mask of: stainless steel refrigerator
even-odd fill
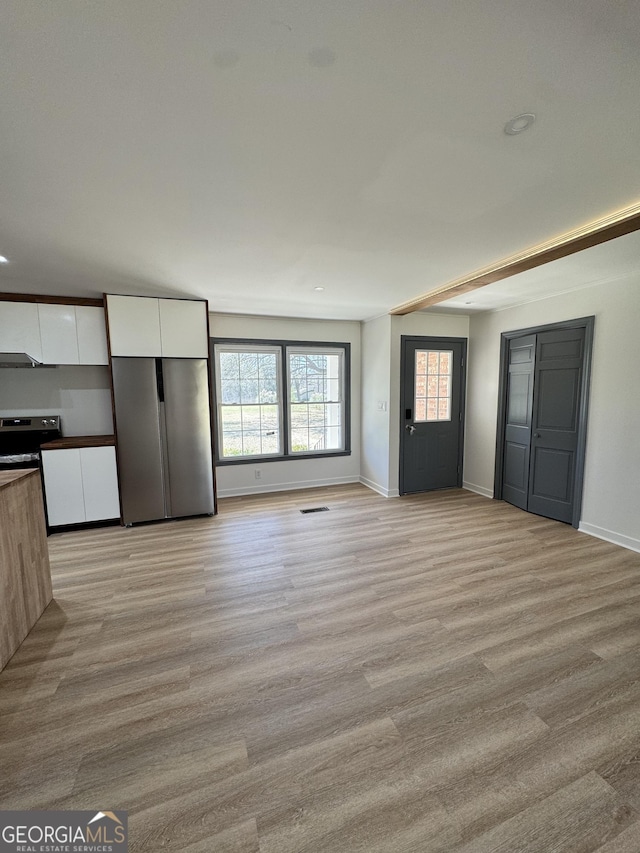
[[[161,519],[213,513],[215,509],[207,359],[145,358],[113,357],[112,368],[119,476],[123,518],[125,524]]]

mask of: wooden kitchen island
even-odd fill
[[[23,641],[52,598],[52,588],[40,472],[36,470],[15,470],[11,471],[0,471],[0,670],[4,667]]]

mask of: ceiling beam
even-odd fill
[[[592,247],[640,229],[640,203],[615,213],[529,249],[441,286],[437,287],[422,295],[393,308],[389,313],[393,315],[405,315],[445,301],[455,296],[461,295],[531,269]]]

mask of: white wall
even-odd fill
[[[218,496],[222,497],[358,481],[360,473],[360,411],[361,389],[361,335],[359,322],[351,322],[261,317],[210,313],[210,335],[215,337],[310,341],[345,342],[351,343],[351,455],[316,459],[301,459],[282,461],[257,461],[239,465],[219,465],[216,470]],[[260,481],[255,478],[256,468],[261,471]]]
[[[472,316],[470,326],[467,414],[465,455],[465,486],[486,494],[493,494],[497,408],[500,336],[502,332],[586,316],[595,315],[594,345],[587,438],[581,529],[640,551],[640,359],[640,336],[637,329],[640,316],[640,274],[631,280],[604,284],[505,310]]]
[[[391,352],[391,318],[387,315],[362,323],[362,423],[361,480],[364,484],[385,496],[389,495],[389,448],[391,408],[389,403],[391,380],[390,368]]]
[[[0,368],[0,416],[53,414],[61,416],[62,429],[64,436],[113,434],[113,428],[109,373],[108,366],[61,366],[54,368]]]

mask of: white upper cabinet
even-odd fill
[[[162,353],[163,357],[208,358],[207,303],[202,301],[159,299],[159,306]]]
[[[42,361],[46,364],[75,365],[79,363],[75,307],[71,305],[47,304],[38,304],[38,310],[42,348]]]
[[[207,303],[203,301],[107,295],[107,305],[111,356],[150,357],[208,358]]]
[[[101,365],[108,365],[108,356],[104,308],[99,307],[83,306],[75,306],[78,353],[80,364]]]
[[[42,303],[37,305],[42,346],[42,361],[46,364],[71,365],[107,365],[108,361],[104,309],[100,307],[80,306]]]
[[[107,303],[111,356],[129,356],[140,357],[161,356],[160,324],[158,298],[107,295]]]
[[[38,313],[38,305],[34,303],[0,302],[0,352],[13,353],[26,353],[38,361],[42,361],[42,351]]]

